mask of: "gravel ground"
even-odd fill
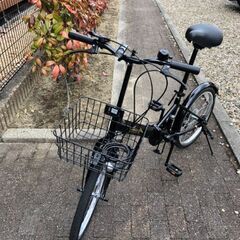
[[[223,30],[224,38],[222,45],[216,48],[202,50],[198,57],[198,63],[204,72],[207,79],[209,79],[218,85],[220,89],[220,100],[239,132],[240,134],[240,83],[239,79],[240,69],[240,18],[240,7],[226,0],[204,0],[206,1],[198,0],[193,1],[191,0],[181,0],[177,1],[173,0],[161,0],[161,4],[166,12],[171,18],[177,29],[190,48],[192,48],[191,44],[189,44],[185,38],[186,29],[193,24],[200,23],[213,23]]]

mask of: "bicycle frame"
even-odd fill
[[[145,137],[150,140],[151,135],[155,129],[160,139],[157,147],[155,151],[157,153],[162,153],[164,150],[166,142],[170,142],[171,146],[166,160],[165,165],[170,173],[176,176],[180,176],[182,173],[181,169],[172,164],[168,164],[175,144],[175,140],[174,140],[176,136],[180,136],[187,133],[195,129],[193,128],[186,131],[178,132],[172,131],[175,121],[175,119],[179,111],[183,109],[190,113],[194,116],[199,119],[199,125],[207,132],[208,130],[203,128],[205,127],[204,120],[202,119],[194,113],[189,110],[184,108],[181,103],[182,99],[185,95],[184,90],[185,92],[185,87],[189,78],[190,72],[185,72],[183,79],[178,82],[182,83],[170,102],[174,101],[172,105],[169,110],[165,114],[163,109],[158,121],[152,126],[148,127]],[[117,104],[117,107],[121,108],[123,103],[127,88],[128,84],[132,71],[133,67],[133,63],[127,63],[127,66],[120,93]],[[195,94],[197,94],[209,85],[211,85],[217,93],[217,89],[215,85],[211,83],[206,83],[198,86],[195,90]],[[193,65],[195,61],[199,49],[195,46],[188,64]],[[110,126],[110,131],[113,132],[116,130],[117,126],[112,122]],[[160,143],[164,140],[164,144],[161,152],[158,150]],[[207,137],[208,142],[212,155],[213,153],[210,144]],[[163,126],[167,133],[162,131],[161,129]],[[191,98],[190,94],[187,99]]]
[[[179,108],[181,101],[182,97],[186,96],[185,95],[184,92],[185,88],[184,87],[188,80],[190,74],[187,71],[184,76],[182,81],[183,85],[181,85],[179,89],[176,93],[175,100],[173,106],[169,109],[167,113],[160,117],[159,120],[156,124],[157,127],[159,127],[165,122],[169,119],[170,116],[175,117]],[[129,62],[131,63],[127,63],[127,67],[125,73],[121,89],[117,103],[117,107],[121,108],[123,103],[127,88],[132,71],[133,67],[133,62]],[[198,52],[198,48],[194,48],[192,55],[189,62],[189,65],[193,65],[195,61]],[[112,132],[113,130],[114,132],[114,127],[112,124],[110,128]]]

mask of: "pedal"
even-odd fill
[[[79,192],[83,192],[83,188],[77,188],[78,193]]]
[[[159,102],[155,100],[152,100],[149,104],[149,108],[153,110],[154,111],[158,112],[164,109],[162,103]]]
[[[170,173],[176,177],[178,177],[182,175],[182,170],[173,164],[169,164],[166,166],[166,170]]]
[[[153,152],[157,154],[161,154],[160,150],[156,148],[156,149],[153,150]]]
[[[105,202],[108,202],[110,200],[105,198],[106,197],[102,197],[99,199]]]

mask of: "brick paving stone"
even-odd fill
[[[215,193],[214,196],[216,204],[219,207],[224,207],[229,205],[232,206],[234,205],[233,202],[230,192],[226,193]]]
[[[224,225],[228,228],[230,227],[234,227],[239,228],[240,224],[240,219],[239,215],[236,214],[235,211],[238,211],[239,207],[238,209],[236,206],[229,204],[228,205],[222,206],[218,208],[220,215]],[[238,232],[240,233],[240,228]]]
[[[32,159],[34,155],[37,150],[36,148],[37,144],[28,144],[24,145],[24,146],[21,153],[20,152],[19,158],[25,158],[29,159],[28,158]]]
[[[140,193],[138,192],[142,193],[147,192],[146,175],[144,174],[139,175],[141,176],[132,177],[130,183],[128,187],[129,188],[129,192],[133,193],[135,192]],[[125,184],[124,182],[123,184]]]
[[[169,181],[165,181],[163,182],[163,186],[165,197],[165,204],[168,206],[181,206],[181,197],[177,182]]]
[[[226,193],[224,194],[229,193],[229,191],[223,179],[222,181],[216,182],[218,181],[216,181],[211,182],[210,180],[210,185],[213,193],[215,194]]]
[[[36,151],[34,155],[34,158],[37,159],[45,159],[51,146],[49,143],[39,143],[38,145],[37,143]]]
[[[145,169],[158,169],[160,168],[159,157],[159,156],[155,154],[155,156],[152,156],[153,154],[149,156],[146,157],[148,158],[144,161],[144,165]]]
[[[196,166],[194,170],[191,171],[192,179],[192,180],[194,183],[195,191],[201,191],[207,189],[209,189],[210,188],[209,183],[206,172],[205,172],[204,168],[198,168],[198,166]]]
[[[152,192],[163,193],[163,185],[161,179],[161,175],[159,169],[150,169],[145,171],[147,176],[146,180],[147,186],[147,192]]]
[[[34,236],[37,234],[37,227],[40,220],[40,214],[41,214],[39,209],[37,208],[35,209],[31,208],[27,208],[29,209],[25,209],[24,212],[21,223],[20,222],[18,233],[20,235],[28,235],[33,237]]]
[[[113,206],[105,204],[105,202],[103,202],[101,206],[102,207],[97,208],[95,214],[97,216],[96,219],[97,219],[96,224],[97,222],[102,223],[109,224],[113,222],[114,218],[114,210]]]
[[[136,206],[132,207],[132,237],[135,238],[139,239],[144,238],[149,238],[150,236],[150,223],[149,219],[148,210],[147,206],[143,206]]]
[[[201,207],[208,206],[215,206],[217,205],[215,199],[214,194],[210,188],[206,188],[203,190],[197,190],[196,192],[197,198],[198,196],[199,203]]]
[[[149,193],[148,196],[148,205],[149,211],[148,209],[149,215],[149,219],[152,221],[158,220],[159,221],[167,221],[167,214],[165,206],[165,201],[164,197],[157,193]]]
[[[41,235],[42,239],[54,239],[54,237],[57,238],[57,235],[55,231],[56,230],[56,226],[54,218],[54,216],[50,216],[46,215],[46,210],[45,212],[41,206],[40,211],[41,211],[40,216],[40,220],[38,221],[37,228],[37,232],[36,237],[37,235],[39,240]],[[66,233],[68,232],[67,230]],[[46,217],[47,216],[49,217]]]
[[[172,238],[178,238],[189,239],[189,234],[188,232],[186,220],[184,215],[184,211],[182,207],[180,206],[167,206],[167,210],[169,226],[171,237]]]
[[[197,197],[196,194],[183,194],[181,195],[182,201],[182,206],[183,206],[186,219],[186,221],[190,222],[193,221],[197,220],[201,220],[202,214],[199,202]]]
[[[227,239],[228,237],[228,232],[226,227],[223,222],[219,212],[218,208],[214,207],[202,207],[203,214],[203,218],[207,226],[208,233],[210,238],[216,239]]]
[[[209,237],[207,227],[204,221],[203,221],[199,219],[192,221],[188,222],[187,226],[189,234],[189,239],[200,240],[204,240],[209,239]]]
[[[134,192],[136,193],[132,193],[130,194],[131,198],[131,203],[130,201],[131,206],[143,206],[147,204],[148,196],[149,195],[145,192]]]
[[[239,207],[238,208],[240,207],[240,186],[239,181],[227,181],[227,183],[226,184],[230,192],[230,194],[235,205]]]
[[[59,236],[61,237],[57,237],[54,239],[61,240],[69,240],[69,237],[63,237]]]
[[[208,174],[208,179],[209,183],[212,188],[213,191],[218,193],[220,192],[224,193],[228,192],[228,190],[225,184],[225,181],[222,174],[221,170],[216,162],[209,164],[207,164],[207,168],[206,171]]]
[[[132,238],[131,235],[131,222],[129,221],[123,221],[121,222],[114,222],[114,233],[113,240],[130,240]]]
[[[18,160],[18,158],[21,153],[22,149],[24,145],[22,144],[17,144],[15,148],[14,147],[14,152],[12,149],[8,151],[7,150],[6,156],[5,156],[3,161],[2,162],[1,167],[4,167],[6,169],[12,169],[14,167],[14,163],[17,158]]]
[[[119,222],[123,221],[121,222],[127,221],[125,222],[131,221],[131,206],[129,202],[125,202],[127,203],[123,203],[121,204],[115,205],[114,210],[114,216],[113,221],[115,222]]]
[[[76,206],[74,208],[70,205],[66,205],[65,206],[64,201],[59,200],[59,204],[55,205],[59,208],[55,208],[55,217],[53,214],[53,220],[55,223],[53,221],[54,226],[54,231],[53,235],[55,238],[64,237],[64,238],[69,237],[70,230],[73,217],[75,212]],[[52,214],[50,215],[51,217],[52,215]]]
[[[153,240],[169,240],[171,239],[169,226],[167,221],[163,221],[153,220],[155,221],[151,221],[150,225],[151,231],[151,235],[150,239]]]
[[[36,235],[34,239],[35,240],[44,240],[42,239],[47,240],[54,240],[53,236],[46,233],[45,235]],[[63,239],[65,238],[54,238],[57,240],[57,239],[60,240],[68,240],[68,238]]]
[[[49,150],[47,154],[47,158],[50,159],[58,159],[58,157],[56,153],[57,153],[57,147],[55,143],[54,143],[50,145]]]
[[[133,187],[131,185],[131,179],[130,174],[131,176],[131,171],[134,171],[133,167],[130,171],[130,172],[127,176],[123,183],[121,182],[116,182],[116,180],[111,183],[111,185],[114,185],[114,190],[116,193],[120,193],[122,194],[127,193],[131,193],[131,190],[136,190],[133,192],[136,192],[137,188],[133,189]]]
[[[18,157],[14,162],[13,171],[16,172],[20,173],[23,172],[27,171],[29,159],[28,158]]]
[[[0,144],[0,158],[1,160],[4,156],[5,158],[5,156],[9,150],[10,149],[10,145],[5,144],[1,143]]]
[[[240,179],[240,177],[238,173],[237,175],[237,171],[235,167],[231,161],[222,161],[224,162],[223,164],[219,164],[219,166],[221,173],[222,176],[225,181],[239,181]]]
[[[240,238],[240,231],[239,226],[235,227],[237,226],[229,226],[228,229],[229,234],[228,239],[229,240],[239,240]]]
[[[113,228],[112,224],[108,223],[102,224],[104,223],[99,222],[95,224],[94,231],[94,236],[93,234],[94,238],[100,239],[98,238],[104,238],[108,237],[113,238],[114,231]]]
[[[131,196],[129,192],[124,193],[120,193],[116,191],[116,193],[114,190],[114,188],[111,189],[112,186],[110,184],[110,191],[112,191],[115,192],[114,194],[112,199],[111,200],[113,203],[115,208],[116,207],[119,205],[126,204],[132,204],[131,201]]]
[[[29,167],[33,169],[39,169],[47,165],[44,163],[48,160],[44,157],[46,156],[39,158],[35,158],[35,157],[29,161],[30,165],[29,163],[30,166]]]
[[[96,216],[94,224],[94,237],[97,238],[101,238],[105,237],[112,238],[114,234],[113,227],[112,225],[114,217],[114,213],[113,206],[106,205],[102,205],[101,207],[97,208],[95,214]]]
[[[179,179],[178,177],[178,182],[179,190],[181,194],[181,195],[190,194],[194,194],[196,191],[196,185],[199,185],[199,182],[193,181],[193,179],[191,173],[188,174],[184,173]]]

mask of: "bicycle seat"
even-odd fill
[[[222,32],[217,26],[209,24],[197,24],[189,27],[186,32],[185,36],[188,41],[193,43],[194,46],[200,49],[202,49],[206,47],[209,48],[217,46],[221,44],[223,39],[223,34]]]

